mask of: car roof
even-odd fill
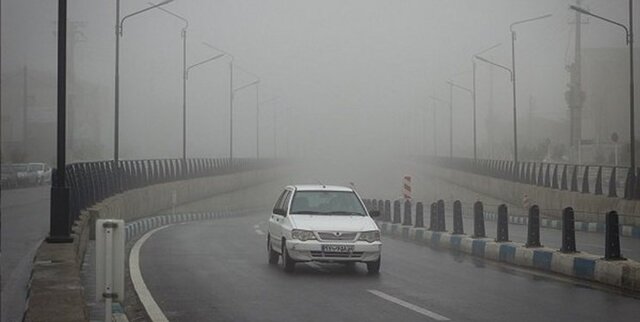
[[[303,184],[301,185],[293,185],[287,186],[287,188],[291,188],[296,190],[297,191],[338,191],[351,192],[354,190],[351,188],[343,186],[331,185],[321,185],[317,184],[313,185],[309,184]]]

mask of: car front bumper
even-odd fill
[[[334,242],[328,243],[315,240],[306,241],[292,240],[288,240],[286,244],[289,255],[293,260],[298,261],[338,262],[372,262],[377,261],[380,257],[382,243],[378,241],[371,243],[363,241],[338,243]],[[329,245],[354,245],[354,250],[348,253],[322,252],[322,244]]]

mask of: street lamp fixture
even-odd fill
[[[635,122],[634,100],[634,76],[633,43],[633,0],[628,0],[629,14],[629,25],[628,27],[623,24],[595,14],[583,8],[572,5],[569,8],[578,12],[610,23],[618,26],[624,29],[626,34],[626,42],[629,48],[629,58],[630,62],[629,66],[630,80],[630,103],[629,110],[630,132],[630,183],[629,187],[631,187],[628,196],[635,199],[635,189],[636,172],[635,139],[635,127],[634,120]]]
[[[115,82],[114,119],[114,161],[116,165],[119,160],[119,84],[119,79],[120,39],[123,35],[123,28],[125,20],[150,10],[161,7],[174,1],[175,0],[167,0],[162,2],[127,15],[120,20],[120,0],[116,0],[116,19],[115,34],[116,38],[115,47]]]

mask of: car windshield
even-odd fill
[[[360,216],[365,216],[366,213],[355,193],[348,191],[297,191],[293,197],[290,214],[308,214],[331,215]]]

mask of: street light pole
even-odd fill
[[[587,10],[577,6],[571,5],[570,9],[574,10],[580,13],[585,14],[618,26],[624,29],[626,34],[627,45],[629,46],[630,74],[630,103],[629,110],[630,132],[630,157],[631,185],[630,196],[635,197],[636,166],[635,145],[635,127],[634,120],[635,122],[634,99],[634,70],[633,47],[633,0],[629,0],[628,4],[629,8],[629,27],[625,26],[625,25],[601,16],[594,14]]]
[[[451,81],[447,81],[447,82],[450,86],[450,140],[450,157],[452,157],[452,136],[453,130],[452,132],[453,122],[453,108],[452,110],[453,102],[453,87],[469,92],[472,96],[476,96],[472,90],[454,83]],[[475,127],[474,129],[474,153],[476,149],[475,146]],[[475,124],[475,108],[474,110],[474,126]]]
[[[510,25],[512,50],[512,69],[511,67],[512,74],[513,108],[513,116],[514,138],[514,169],[517,169],[518,163],[518,154],[517,131],[517,112],[516,79],[516,70],[515,51],[515,47],[516,33],[514,29],[514,26],[525,23],[547,18],[552,16],[550,13],[545,15],[536,17],[515,22]]]
[[[474,59],[475,56],[482,54],[488,51],[501,45],[502,44],[496,44],[492,46],[479,52],[472,56],[473,78],[473,86],[472,90],[473,96],[473,130],[474,162],[477,161],[477,121],[476,123],[477,117],[477,107],[476,84],[476,73],[477,65]]]
[[[226,54],[222,53],[194,64],[186,68],[183,77],[184,81],[183,84],[185,93],[186,93],[186,89],[188,77],[190,70],[196,67],[207,63],[213,61],[226,55]],[[186,121],[187,117],[186,112],[186,96],[182,99],[184,100],[183,111],[183,160],[186,160],[186,134],[187,130]]]
[[[71,230],[69,211],[69,189],[66,185],[65,179],[66,155],[66,66],[67,4],[67,0],[58,0],[58,9],[57,78],[57,163],[53,179],[51,190],[50,219],[50,231],[46,241],[49,243],[71,243],[74,239],[70,236]]]
[[[115,46],[115,80],[114,123],[114,162],[117,164],[119,160],[119,91],[119,76],[120,44],[120,39],[123,35],[123,26],[126,19],[150,10],[156,8],[158,8],[174,1],[175,0],[167,0],[160,3],[132,13],[120,19],[120,0],[116,0],[116,18],[115,35],[116,39]]]
[[[434,156],[436,157],[438,156],[437,141],[437,126],[436,101],[439,101],[443,103],[448,103],[448,102],[437,97],[433,96],[429,96],[429,97],[433,102],[432,115],[433,127],[432,125],[433,131],[433,138]]]
[[[183,149],[182,154],[183,160],[186,160],[186,100],[187,78],[187,68],[186,64],[187,56],[187,28],[189,27],[189,23],[187,19],[181,16],[161,7],[156,7],[158,9],[181,20],[185,24],[181,32],[183,55],[182,64],[183,84],[182,88],[183,110]],[[148,3],[154,6],[157,4],[152,3]]]

